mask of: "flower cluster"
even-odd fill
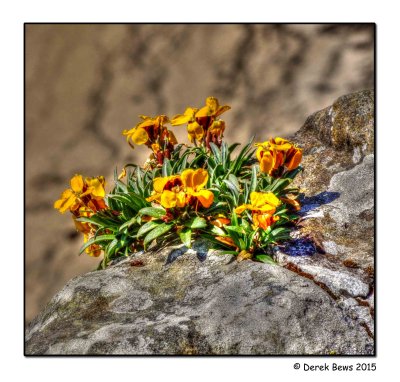
[[[230,109],[229,105],[220,106],[218,100],[214,97],[208,97],[206,100],[206,105],[199,109],[190,107],[185,110],[184,114],[177,115],[172,119],[171,124],[175,126],[187,124],[188,137],[191,143],[203,142],[209,148],[210,141],[220,147],[222,143],[223,134],[225,129],[225,122],[218,118],[221,114]]]
[[[153,195],[145,199],[150,202],[157,201],[163,207],[167,209],[176,208],[182,208],[188,205],[194,207],[197,212],[200,203],[200,205],[206,208],[210,207],[213,202],[214,196],[212,192],[204,189],[209,177],[207,171],[203,169],[191,170],[193,169],[187,169],[180,175],[175,175],[164,177],[158,177],[153,180]]]
[[[71,179],[70,184],[71,188],[64,191],[61,195],[60,199],[54,203],[54,207],[64,214],[68,209],[72,214],[72,216],[76,229],[84,234],[84,242],[87,243],[91,237],[93,237],[95,230],[91,224],[77,220],[78,218],[85,217],[90,217],[96,213],[107,208],[104,200],[105,194],[105,180],[102,176],[95,178],[84,178],[80,175],[77,174]],[[86,248],[85,252],[91,256],[98,257],[101,253],[101,247],[95,243]]]
[[[157,116],[153,118],[151,117],[141,115],[140,117],[143,121],[138,123],[136,126],[129,130],[124,130],[123,133],[127,138],[128,143],[133,147],[132,142],[137,145],[145,145],[151,149],[153,153],[151,157],[157,163],[162,165],[164,158],[171,159],[171,153],[177,143],[176,138],[172,131],[168,130],[164,125],[169,122],[168,116],[163,115]]]
[[[72,214],[76,229],[84,234],[84,244],[80,250],[94,256],[104,255],[99,267],[105,268],[113,259],[147,249],[151,245],[171,244],[180,241],[189,248],[194,239],[200,236],[225,252],[237,255],[237,260],[251,259],[271,263],[274,246],[290,238],[289,234],[298,217],[295,212],[301,208],[298,199],[299,189],[292,184],[295,177],[301,170],[302,149],[284,138],[276,137],[261,143],[249,142],[235,155],[238,144],[229,145],[222,139],[227,125],[219,117],[231,107],[227,105],[221,106],[216,97],[208,97],[204,106],[199,108],[189,107],[183,113],[170,118],[163,114],[155,117],[140,116],[142,121],[132,129],[122,131],[130,145],[146,145],[151,151],[150,159],[142,166],[127,164],[120,175],[115,174],[113,189],[106,195],[104,177],[88,178],[76,174],[71,180],[71,187],[63,192],[60,199],[55,202],[54,207],[63,213],[69,210]],[[174,134],[166,125],[186,125],[190,145],[178,144]]]
[[[260,164],[260,168],[262,172],[275,176],[282,175],[283,171],[286,169],[290,171],[298,167],[302,158],[302,149],[298,147],[294,144],[280,137],[276,137],[262,143],[256,144],[258,147],[256,154]]]

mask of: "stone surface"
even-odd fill
[[[76,234],[70,217],[59,215],[51,206],[67,185],[72,175],[78,172],[90,176],[105,175],[110,189],[113,171],[128,162],[141,163],[148,153],[145,148],[130,149],[120,132],[131,127],[138,121],[138,115],[175,114],[182,112],[189,105],[201,105],[206,96],[213,95],[232,106],[232,111],[223,115],[227,123],[226,138],[231,142],[246,142],[254,133],[259,140],[265,140],[273,135],[286,136],[297,131],[308,115],[330,104],[341,95],[372,87],[374,82],[374,25],[341,24],[285,25],[264,24],[256,25],[144,25],[140,24],[100,25],[80,25],[32,24],[26,26],[26,204],[26,321],[30,321],[57,291],[72,277],[95,268],[98,260],[82,256],[78,259],[76,255],[83,238]],[[185,128],[177,127],[175,131],[181,140],[187,141]],[[352,156],[358,158],[357,150]]]
[[[90,273],[72,280],[53,299],[37,319],[32,322],[26,337],[26,354],[332,354],[371,354],[373,350],[373,341],[357,320],[349,319],[352,306],[339,307],[333,299],[313,282],[279,266],[246,261],[238,263],[229,255],[222,255],[211,251],[206,258],[207,246],[197,242],[197,248],[186,253],[180,249],[168,248],[155,253],[145,253],[135,257],[143,260],[144,266],[138,267],[132,266],[130,258],[104,271]],[[179,255],[173,263],[174,251]]]
[[[372,337],[374,332],[374,236],[374,92],[367,90],[340,97],[333,105],[310,116],[302,128],[292,138],[304,148],[303,163],[305,170],[296,180],[297,185],[301,188],[305,195],[302,199],[301,221],[298,227],[292,234],[296,241],[306,237],[311,239],[315,245],[314,256],[291,256],[290,249],[277,251],[274,256],[278,263],[312,280],[326,290],[342,306],[352,305],[352,318],[356,317]],[[337,138],[342,133],[342,138]]]

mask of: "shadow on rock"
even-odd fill
[[[289,242],[286,243],[281,250],[286,254],[290,256],[311,256],[318,252],[314,243],[311,239],[307,238],[297,238],[299,239],[294,239]]]
[[[304,195],[301,195],[299,200],[300,200],[302,207],[300,213],[302,216],[314,210],[322,205],[331,203],[332,202],[340,197],[340,193],[338,192],[333,192],[325,191],[311,197],[304,197]]]

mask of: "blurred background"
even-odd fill
[[[69,179],[76,173],[91,176],[104,175],[109,180],[108,189],[112,188],[111,179],[115,166],[119,171],[126,162],[142,163],[149,154],[144,147],[130,148],[121,132],[136,125],[139,114],[150,115],[166,114],[171,117],[184,111],[187,106],[202,107],[206,97],[212,95],[233,108],[222,116],[227,124],[225,135],[228,142],[246,142],[252,134],[262,141],[273,135],[287,136],[299,129],[308,115],[331,104],[338,96],[374,86],[374,26],[370,24],[308,25],[244,24],[174,25],[108,25],[87,25],[27,24],[25,28],[25,155],[26,184],[25,225],[26,229],[25,278],[26,324],[30,321],[49,300],[70,278],[94,269],[100,259],[77,255],[83,237],[76,232],[69,214],[61,215],[53,207],[53,203],[69,185]],[[173,127],[180,140],[186,142],[185,126]]]

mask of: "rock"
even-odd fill
[[[129,259],[100,272],[92,272],[72,280],[52,300],[41,314],[31,325],[26,336],[26,354],[331,354],[371,354],[374,342],[366,334],[364,329],[347,318],[343,311],[327,293],[312,282],[282,267],[247,261],[238,263],[229,255],[222,255],[210,250],[206,260],[200,261],[207,253],[207,246],[198,244],[197,251],[168,248],[152,253],[144,253],[138,256],[146,265],[134,268]]]
[[[311,279],[326,290],[342,306],[352,301],[352,317],[359,315],[358,320],[373,337],[373,318],[374,306],[373,302],[374,278],[374,96],[373,90],[367,90],[341,97],[333,105],[310,116],[304,125],[292,138],[304,148],[303,163],[305,170],[296,180],[297,185],[303,190],[302,208],[300,212],[303,217],[298,230],[293,232],[294,242],[305,237],[311,238],[315,245],[316,250],[313,256],[292,256],[291,249],[294,243],[288,246],[288,250],[278,250],[275,254],[275,259],[283,266]],[[369,312],[368,319],[365,318],[365,311]]]
[[[374,148],[373,93],[369,90],[339,98],[332,106],[312,115],[293,138],[304,150],[304,170],[295,181],[303,191],[301,220],[292,233],[293,240],[277,250],[273,256],[279,265],[270,265],[247,261],[237,263],[231,256],[212,251],[204,241],[197,241],[191,250],[181,247],[168,247],[161,250],[134,255],[140,262],[132,262],[132,257],[123,260],[102,271],[92,272],[71,280],[50,302],[26,330],[26,354],[343,354],[374,354]]]

